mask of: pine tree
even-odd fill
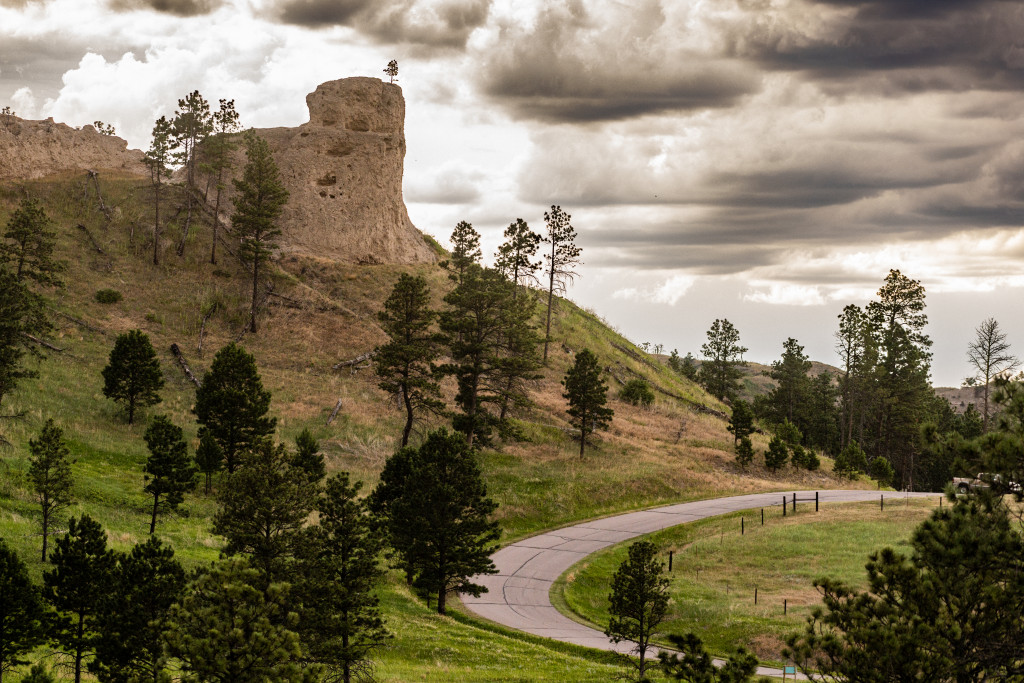
[[[231,218],[233,226],[241,241],[239,255],[251,266],[253,277],[249,332],[257,332],[258,292],[261,265],[266,264],[277,245],[274,240],[280,233],[277,223],[289,195],[281,180],[279,171],[266,140],[250,130],[245,135],[247,161],[242,178],[233,180],[236,195],[233,199],[235,211]]]
[[[581,250],[575,243],[576,233],[570,222],[571,216],[563,211],[560,206],[552,205],[550,211],[543,214],[548,232],[542,241],[550,245],[550,249],[544,256],[546,264],[545,272],[548,277],[548,299],[543,356],[543,362],[547,364],[548,346],[550,340],[551,318],[555,295],[564,295],[568,283],[576,277],[575,266],[583,264],[580,260]]]
[[[42,552],[42,561],[46,563],[47,557],[48,537],[53,526],[58,520],[60,512],[70,506],[72,502],[73,479],[71,469],[70,452],[63,439],[63,432],[50,417],[45,424],[38,438],[29,441],[30,463],[28,476],[41,510]]]
[[[183,437],[183,430],[169,421],[167,417],[161,415],[155,417],[145,433],[144,438],[150,453],[144,468],[147,483],[143,491],[153,496],[153,502],[150,529],[150,534],[154,534],[158,513],[176,511],[184,499],[184,494],[194,490],[196,469],[193,461],[188,455],[188,449]]]
[[[197,90],[178,100],[178,108],[171,124],[172,144],[176,151],[173,155],[173,159],[184,168],[186,176],[187,208],[186,220],[177,249],[177,255],[182,257],[192,218],[192,212],[198,164],[198,151],[201,144],[213,131],[213,120],[208,103]]]
[[[34,664],[31,668],[28,674],[21,679],[21,683],[58,683],[48,671],[43,664]]]
[[[989,401],[990,385],[995,377],[1012,372],[1020,363],[1019,359],[1009,351],[1010,347],[1006,333],[1001,330],[997,321],[993,318],[988,318],[975,329],[975,338],[968,346],[967,358],[972,367],[976,370],[976,378],[983,382],[983,433],[989,430]]]
[[[605,633],[615,644],[625,640],[633,642],[637,660],[635,664],[638,681],[647,681],[648,665],[646,655],[657,628],[667,614],[669,598],[668,589],[669,581],[664,575],[664,566],[657,558],[657,547],[651,541],[636,541],[628,547],[628,558],[621,563],[612,578],[609,611],[611,618]]]
[[[734,445],[738,444],[742,439],[749,437],[754,431],[754,415],[749,403],[743,399],[738,399],[733,403],[732,410],[732,414],[726,430],[734,434]]]
[[[113,585],[118,586],[104,601],[98,627],[100,635],[96,643],[96,656],[87,668],[103,683],[135,683],[139,681],[162,681],[166,663],[162,635],[167,623],[171,607],[181,596],[187,582],[186,572],[174,557],[173,549],[152,535],[146,542],[135,545],[129,553],[120,555],[113,573]]]
[[[220,208],[222,193],[226,186],[224,182],[224,173],[231,170],[233,164],[232,153],[237,147],[236,135],[241,129],[239,117],[233,100],[220,99],[219,110],[212,115],[213,121],[212,135],[203,147],[208,160],[204,167],[204,171],[216,175],[215,186],[214,218],[211,245],[210,264],[217,264],[217,242],[219,238]]]
[[[811,387],[809,373],[812,365],[800,344],[794,338],[788,338],[783,345],[784,349],[781,360],[773,362],[769,376],[778,383],[768,395],[767,402],[772,408],[771,420],[775,422],[787,420],[801,426],[807,423],[806,415]]]
[[[4,237],[6,241],[0,243],[0,264],[4,264],[9,268],[19,282],[30,280],[39,285],[48,286],[63,286],[59,276],[66,268],[66,264],[54,259],[53,254],[57,234],[51,229],[51,223],[44,210],[35,199],[23,199],[18,209],[13,213],[8,221]]]
[[[426,412],[440,412],[444,407],[434,365],[440,353],[441,336],[431,330],[438,314],[430,308],[430,294],[425,278],[402,274],[378,315],[383,330],[389,337],[389,342],[377,347],[374,357],[374,369],[380,380],[380,388],[397,397],[407,414],[400,445],[407,446],[416,418]]]
[[[317,485],[309,481],[308,473],[292,465],[291,459],[283,445],[275,446],[268,438],[256,445],[247,457],[245,465],[222,486],[218,494],[219,510],[215,513],[213,531],[227,539],[226,553],[230,555],[240,553],[250,556],[253,566],[263,573],[268,583],[281,580],[288,574],[287,561],[295,555],[304,525],[316,501]]]
[[[41,358],[41,354],[28,335],[40,335],[49,330],[50,325],[45,315],[43,302],[39,296],[33,293],[11,273],[0,264],[0,401],[17,387],[21,380],[38,376],[37,372],[24,366],[25,355]],[[6,443],[0,436],[0,444]]]
[[[739,391],[738,380],[743,376],[739,367],[742,363],[742,356],[748,349],[739,345],[739,331],[726,319],[716,319],[707,333],[708,342],[700,347],[705,359],[699,368],[698,379],[707,391],[720,400],[733,400]]]
[[[741,437],[735,447],[736,451],[736,461],[744,471],[750,465],[754,457],[754,450],[749,436]]]
[[[505,242],[500,245],[495,256],[495,268],[518,287],[533,284],[540,284],[535,274],[540,267],[542,263],[531,260],[536,256],[542,239],[540,235],[531,231],[527,223],[519,217],[504,230]]]
[[[168,654],[179,660],[187,680],[211,683],[302,683],[307,679],[297,662],[301,655],[300,642],[296,631],[297,615],[289,610],[288,585],[281,583],[264,584],[264,577],[243,559],[235,558],[218,562],[201,574],[186,588],[184,597],[172,607],[165,636]]]
[[[133,424],[136,408],[154,405],[162,400],[158,394],[164,383],[158,359],[147,335],[140,330],[132,330],[118,336],[106,367],[102,371],[104,382],[103,392],[106,397],[123,403],[127,408],[129,424]]]
[[[222,469],[224,464],[223,450],[207,428],[200,428],[199,438],[200,442],[195,455],[195,461],[198,471],[204,474],[205,480],[205,493],[209,494],[211,490],[211,483],[212,475]]]
[[[834,460],[834,466],[833,470],[836,475],[843,477],[855,478],[858,472],[866,470],[867,466],[866,455],[856,441],[851,441],[840,453]]]
[[[754,680],[758,666],[758,659],[741,646],[722,663],[717,663],[713,657],[707,652],[701,639],[692,632],[684,635],[670,634],[668,639],[678,654],[666,651],[659,652],[659,659],[663,670],[670,678],[689,683],[747,683]],[[767,682],[767,678],[758,680]]]
[[[457,591],[477,596],[487,591],[485,587],[470,581],[473,576],[497,572],[490,558],[500,534],[499,524],[489,519],[497,506],[487,495],[486,487],[473,453],[462,435],[442,429],[430,434],[418,449],[402,449],[395,455],[403,461],[404,476],[391,479],[391,490],[376,496],[377,500],[386,500],[388,515],[386,526],[392,547],[402,554],[406,567],[413,573],[413,585],[427,595],[437,597],[437,612],[445,615],[447,594]],[[388,485],[383,479],[377,489]]]
[[[59,539],[52,557],[53,569],[44,573],[44,595],[58,613],[51,623],[51,639],[72,659],[75,683],[81,683],[83,661],[92,655],[98,638],[98,623],[103,612],[103,605],[114,587],[112,581],[116,557],[106,546],[107,538],[100,525],[84,514],[80,520],[70,519],[67,534]]]
[[[765,466],[773,472],[785,466],[789,458],[789,450],[784,440],[776,435],[769,441],[769,447],[765,454]]]
[[[145,154],[145,163],[149,166],[154,191],[155,209],[153,239],[153,265],[159,265],[160,220],[160,195],[163,179],[169,176],[170,172],[168,167],[171,162],[173,149],[172,134],[172,125],[165,117],[161,117],[155,123],[152,133],[152,141],[150,147]]]
[[[227,472],[232,475],[239,466],[240,454],[253,447],[259,439],[273,434],[276,426],[276,418],[267,416],[271,397],[270,392],[264,389],[257,369],[254,357],[238,345],[231,343],[219,350],[196,392],[196,401],[193,410],[198,422],[221,447]]]
[[[25,565],[4,540],[0,538],[0,683],[4,674],[29,662],[20,657],[30,652],[45,641],[44,621],[45,613],[39,590],[30,579]]]
[[[450,259],[441,262],[440,266],[449,272],[449,278],[459,286],[462,282],[463,276],[471,264],[479,265],[482,257],[482,252],[480,246],[480,236],[470,223],[461,220],[455,227],[451,236],[452,250]]]
[[[366,669],[371,652],[389,638],[375,591],[385,576],[379,561],[382,545],[364,500],[359,498],[360,482],[350,483],[347,471],[331,476],[327,482],[324,497],[319,506],[319,524],[312,531],[299,568],[300,579],[295,589],[302,604],[299,631],[309,660],[326,667],[347,683]]]
[[[607,386],[601,378],[601,370],[596,356],[586,348],[576,355],[574,364],[567,372],[562,382],[565,389],[563,396],[569,403],[568,411],[570,424],[580,433],[580,459],[584,457],[586,440],[588,436],[598,429],[606,429],[614,413],[612,409],[605,407],[607,399]]]
[[[307,477],[312,484],[319,485],[326,475],[326,467],[324,457],[320,450],[319,442],[315,439],[307,427],[296,438],[296,451],[291,459],[292,466],[306,473]]]
[[[394,83],[398,75],[398,65],[397,60],[391,59],[388,64],[383,71],[389,78],[389,83]]]

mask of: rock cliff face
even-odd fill
[[[78,130],[62,123],[55,123],[52,118],[42,121],[24,120],[14,116],[0,115],[0,181],[38,178],[64,171],[87,169],[104,169],[148,176],[148,169],[143,165],[143,152],[128,149],[126,141],[116,136],[102,135],[89,124]]]
[[[280,244],[283,251],[302,253],[350,263],[434,263],[436,256],[410,221],[401,193],[406,147],[404,133],[405,104],[400,87],[372,78],[350,78],[324,83],[306,98],[311,121],[296,128],[257,129],[257,133],[267,139],[290,197],[282,215]],[[245,159],[241,148],[236,159],[236,175],[240,175]],[[227,203],[221,206],[231,207],[229,190]]]

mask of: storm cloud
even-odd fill
[[[182,17],[205,15],[216,10],[223,4],[223,0],[110,0],[110,7],[115,11],[127,11],[150,10]]]

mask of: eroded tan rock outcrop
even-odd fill
[[[436,261],[436,256],[409,219],[401,191],[406,147],[404,132],[405,102],[399,87],[374,78],[349,78],[320,84],[306,99],[311,121],[296,128],[257,129],[257,133],[268,140],[290,196],[282,216],[280,245],[283,251],[302,253],[350,263],[420,263]],[[240,174],[245,155],[240,148],[236,162],[236,174]],[[222,200],[222,207],[230,207],[230,190],[227,201]]]
[[[140,175],[149,175],[143,161],[143,152],[128,149],[126,141],[116,136],[102,135],[89,124],[78,130],[62,123],[55,123],[52,118],[43,121],[25,120],[14,116],[0,115],[0,181],[38,178],[66,171],[89,169],[105,169]]]

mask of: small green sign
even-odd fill
[[[785,666],[784,669],[784,673],[787,674],[795,674],[796,672],[796,667],[794,666]]]

